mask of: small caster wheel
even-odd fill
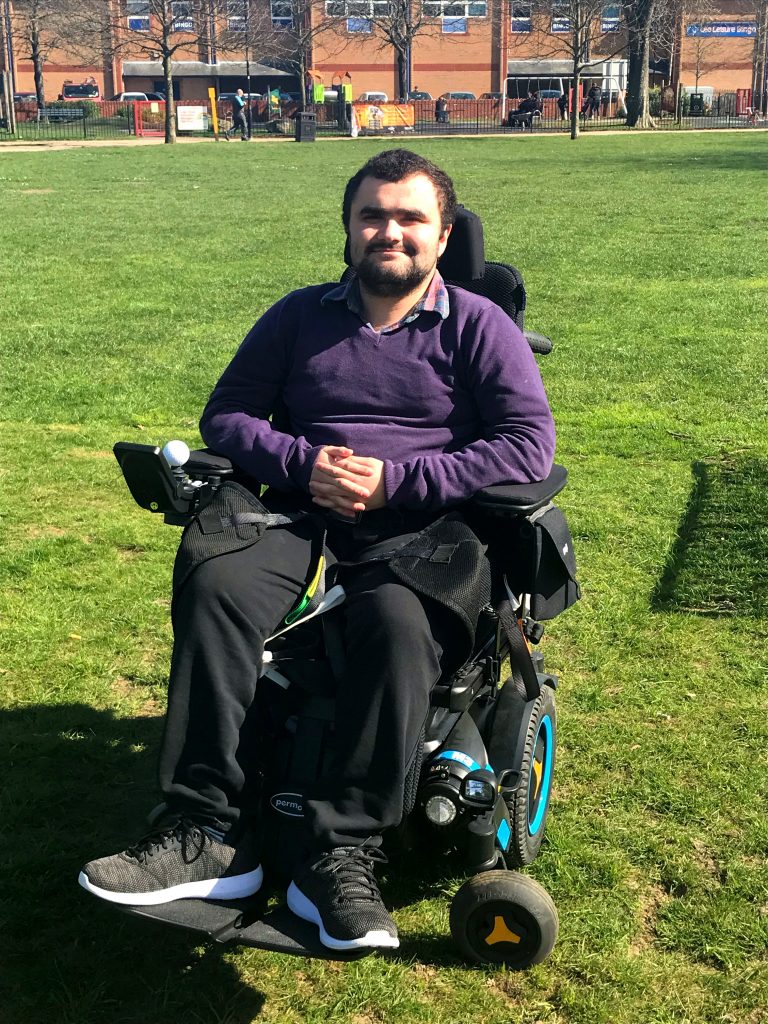
[[[511,833],[509,845],[504,854],[506,865],[511,868],[530,864],[538,854],[543,840],[553,779],[556,737],[556,715],[554,695],[550,687],[544,685],[536,701],[528,726],[521,770],[521,782],[517,789],[505,796],[510,817]]]
[[[466,958],[479,963],[502,964],[512,969],[523,969],[542,961],[551,953],[557,937],[558,919],[556,907],[545,889],[532,879],[515,872],[499,870],[481,872],[464,883],[453,899],[450,910],[450,928],[453,937]]]

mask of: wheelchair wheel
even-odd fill
[[[505,797],[510,816],[511,832],[509,846],[504,855],[507,866],[512,868],[530,864],[537,856],[543,839],[552,784],[555,756],[556,728],[556,712],[553,690],[545,685],[536,701],[528,726],[521,770],[521,783],[516,790]]]
[[[558,930],[558,917],[555,905],[544,888],[533,880],[516,872],[494,870],[480,873],[463,884],[452,901],[450,912],[450,929],[454,939],[464,955],[474,962],[504,965],[512,969],[520,970],[546,959],[554,947]]]

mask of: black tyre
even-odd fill
[[[552,951],[558,934],[558,917],[556,907],[544,888],[533,880],[516,872],[495,870],[481,873],[468,880],[458,891],[451,904],[450,915],[451,934],[464,955],[472,961],[480,963],[501,964],[513,969],[522,969],[544,960]]]
[[[556,736],[556,712],[553,690],[548,686],[544,685],[534,707],[527,729],[524,754],[521,769],[521,782],[517,789],[505,797],[510,816],[511,834],[508,848],[504,854],[507,865],[514,868],[531,863],[537,857],[543,839],[552,785],[555,760]]]

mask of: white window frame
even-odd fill
[[[601,17],[601,31],[605,34],[619,32],[621,24],[621,4],[605,4],[602,10]],[[608,14],[610,10],[616,14]]]
[[[129,30],[134,31],[149,31],[150,27],[150,7],[149,0],[126,0],[126,20]]]
[[[383,19],[387,17],[390,7],[389,0],[325,0],[325,13],[327,17],[364,20]]]
[[[468,20],[467,16],[450,15],[442,17],[441,30],[443,34],[464,35],[468,33]]]
[[[194,5],[192,0],[171,0],[172,31],[177,32],[190,32],[194,31]],[[176,8],[184,8],[186,13],[177,15]]]
[[[270,6],[271,22],[274,27],[289,30],[293,28],[293,9],[289,0],[270,0]],[[279,9],[288,10],[288,15],[282,14],[275,14],[275,7]]]
[[[423,0],[423,14],[428,17],[453,18],[451,19],[461,18],[466,19],[488,17],[488,0]],[[483,7],[483,13],[470,11],[470,8],[478,8]]]
[[[532,2],[511,3],[510,26],[511,33],[528,34],[532,32]],[[522,13],[524,9],[528,14]]]

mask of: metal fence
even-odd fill
[[[546,133],[570,132],[570,112],[559,105],[556,97],[543,98],[539,114],[521,113],[512,100],[449,100],[447,110],[437,108],[435,100],[418,100],[405,105],[380,104],[375,116],[360,119],[359,134],[381,136]],[[164,102],[98,101],[54,102],[41,109],[35,102],[15,103],[16,138],[23,140],[86,139],[111,139],[164,134],[165,106]],[[768,127],[768,122],[747,105],[740,93],[720,93],[705,100],[679,95],[674,110],[663,109],[660,97],[651,96],[651,111],[656,128],[669,130]],[[296,103],[254,99],[251,104],[250,126],[253,137],[280,136],[294,138],[299,107]],[[580,131],[627,130],[625,109],[617,96],[607,96],[596,106],[582,105],[578,114]],[[350,135],[353,108],[329,103],[309,108],[315,113],[317,137]],[[212,136],[213,117],[206,101],[182,101],[177,105],[205,107],[205,113],[196,129],[184,135]],[[216,105],[220,131],[233,137],[231,103],[222,101]]]

